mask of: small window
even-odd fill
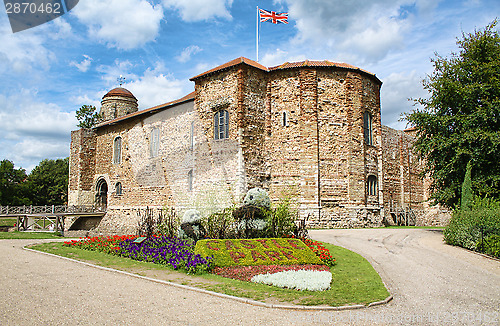
[[[190,150],[193,150],[194,148],[194,122],[191,122],[190,137]]]
[[[122,186],[121,182],[117,182],[115,185],[115,194],[118,195],[122,195]]]
[[[121,155],[122,139],[121,137],[117,137],[114,139],[113,150],[113,163],[116,164],[120,164],[121,162]]]
[[[154,128],[151,132],[150,149],[150,153],[151,157],[157,157],[159,153],[159,147],[160,137],[160,133],[158,128]]]
[[[229,115],[228,111],[224,110],[219,110],[221,111],[216,112],[214,116],[214,139],[218,140],[219,139],[224,139],[228,138],[228,133]]]
[[[364,128],[364,136],[365,144],[369,145],[373,145],[372,126],[372,118],[369,112],[364,112],[363,118]]]
[[[192,191],[193,187],[193,170],[190,170],[188,173],[188,191]]]
[[[287,125],[288,127],[288,112],[284,111],[282,113],[282,126],[286,127]]]
[[[367,183],[367,191],[369,196],[373,196],[377,195],[377,180],[376,176],[372,175],[371,174],[368,178]]]

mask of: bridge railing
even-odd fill
[[[92,205],[49,205],[39,206],[26,205],[22,206],[0,206],[0,215],[21,215],[44,214],[53,214],[76,213],[89,213],[104,212],[106,211],[105,207]]]

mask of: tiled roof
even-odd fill
[[[280,65],[271,67],[266,67],[250,59],[244,57],[240,57],[198,75],[189,80],[194,81],[199,78],[208,75],[224,70],[225,70],[240,64],[246,64],[262,70],[267,72],[279,70],[290,69],[304,67],[334,67],[343,68],[356,71],[360,71],[369,75],[376,78],[380,82],[375,74],[369,72],[352,65],[345,63],[332,62],[327,60],[320,61],[308,60],[297,62],[286,62]]]
[[[296,68],[305,67],[334,67],[345,68],[347,69],[361,71],[372,76],[376,77],[375,74],[352,65],[345,63],[337,62],[333,62],[326,60],[320,61],[308,60],[297,62],[286,62],[280,65],[268,68],[268,71],[272,71],[279,70]]]
[[[250,59],[244,57],[240,57],[238,58],[233,60],[202,73],[194,77],[190,78],[191,82],[203,76],[211,74],[220,71],[233,67],[240,64],[246,64],[265,71],[268,71],[267,67],[264,66]]]
[[[135,99],[136,99],[134,95],[128,90],[124,88],[120,87],[119,87],[109,91],[108,93],[103,96],[103,99],[110,96],[118,96],[129,97]]]
[[[116,118],[112,120],[106,121],[102,123],[95,126],[94,128],[99,128],[105,126],[114,124],[121,121],[146,114],[150,114],[160,110],[166,109],[177,104],[194,100],[194,96],[195,92],[194,91],[179,99],[146,109],[139,111],[134,112],[121,117]]]

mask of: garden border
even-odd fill
[[[316,306],[290,305],[270,304],[250,299],[243,298],[207,290],[157,279],[152,278],[128,272],[81,261],[74,259],[53,254],[28,248],[25,246],[22,249],[32,252],[44,254],[50,256],[55,257],[82,264],[91,267],[111,272],[113,272],[129,276],[157,283],[171,286],[196,292],[207,294],[214,296],[260,307],[289,310],[299,310],[304,311],[308,310],[317,311],[331,311],[354,310],[365,308],[369,308],[389,303],[394,298],[391,294],[385,300],[370,303],[366,305],[360,305],[340,306],[334,307]],[[28,245],[40,244],[45,242],[36,242]]]

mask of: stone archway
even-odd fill
[[[107,202],[108,186],[106,180],[102,178],[97,181],[96,188],[96,198],[95,202],[97,207],[103,210],[105,210],[107,206]]]

